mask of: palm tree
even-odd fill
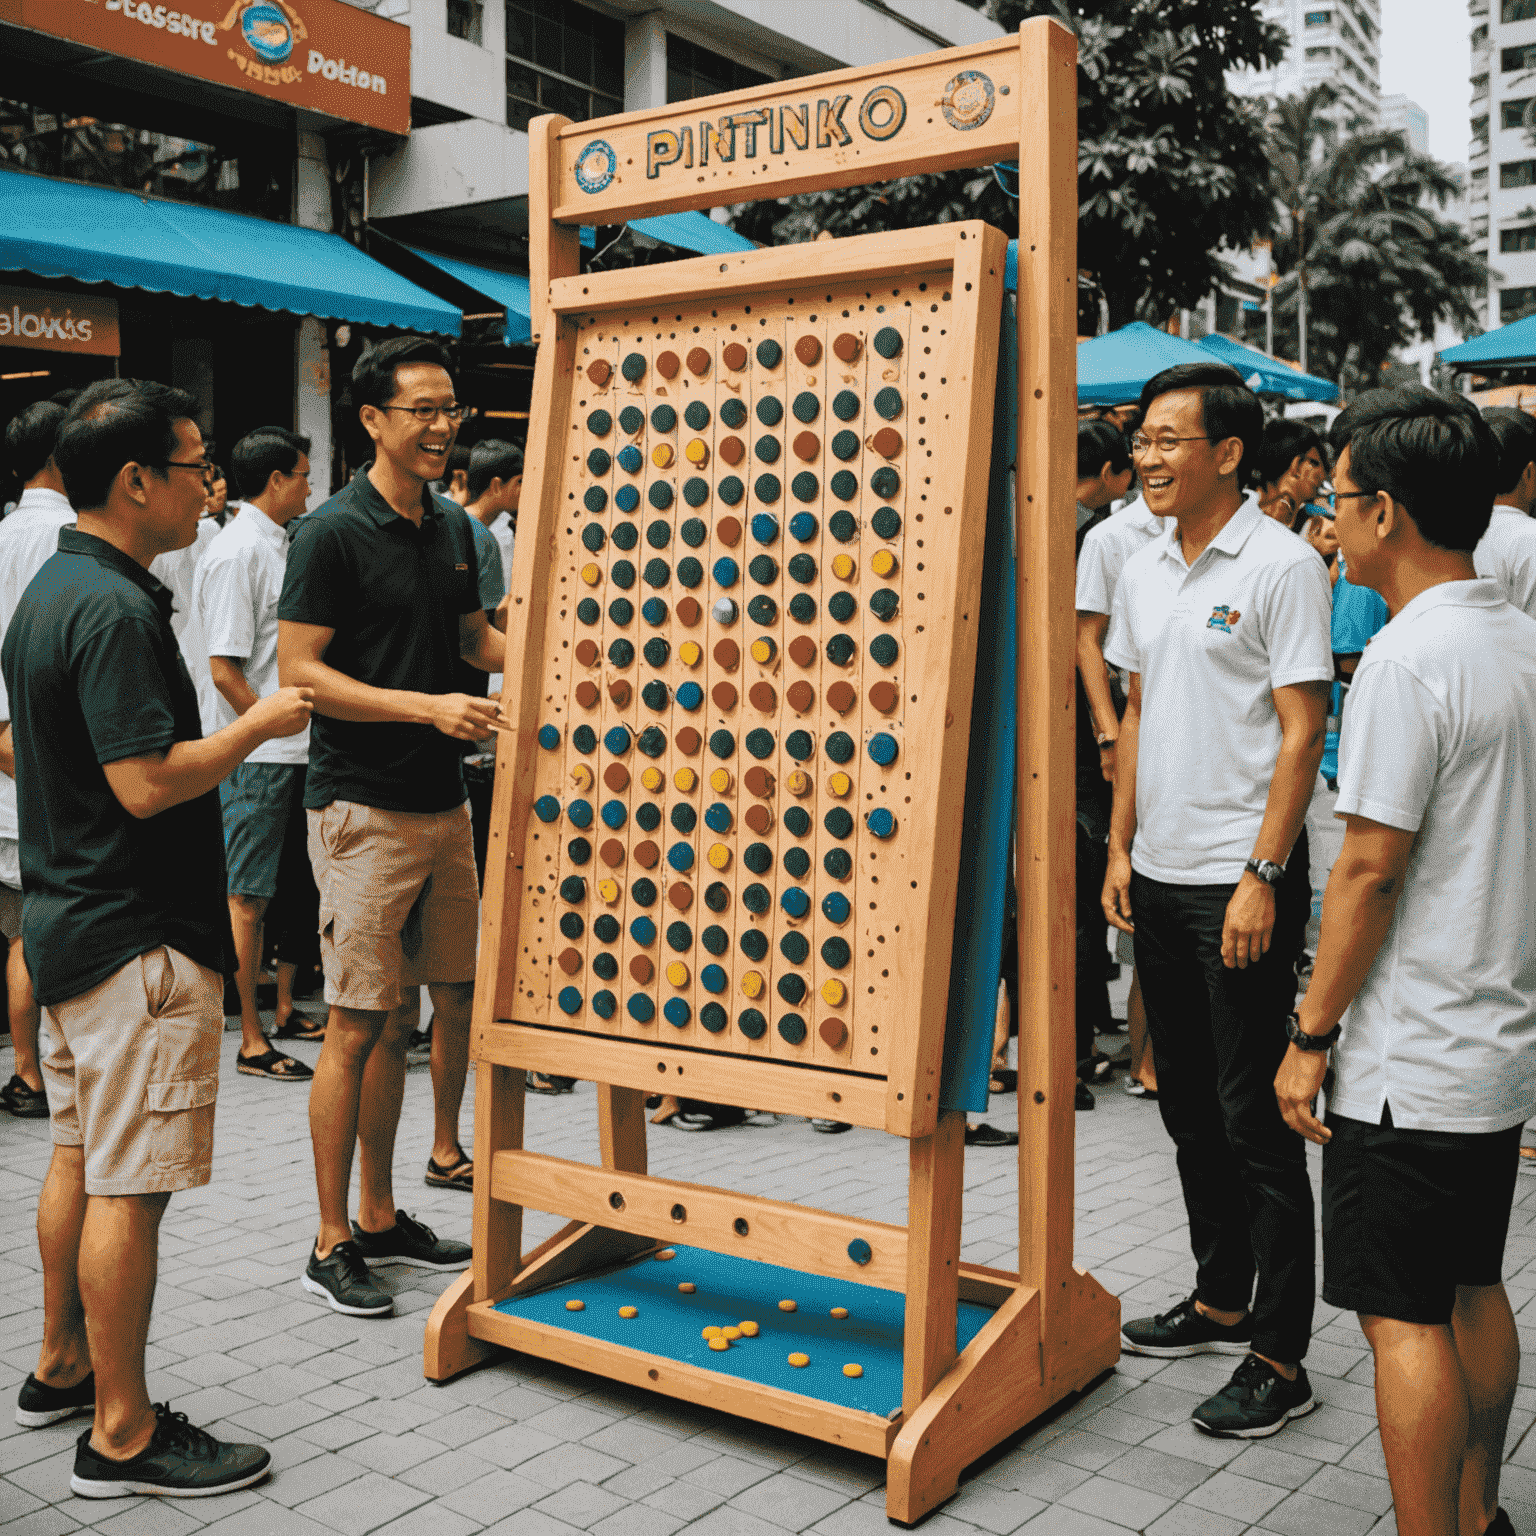
[[[1442,215],[1460,188],[1448,167],[1409,150],[1399,133],[1380,130],[1355,131],[1338,120],[1333,93],[1321,85],[1305,95],[1276,101],[1269,123],[1275,220],[1273,254],[1280,280],[1274,291],[1277,347],[1298,358],[1309,371],[1336,378],[1347,394],[1376,384],[1393,351],[1417,339],[1429,339],[1442,319],[1470,328],[1475,323],[1474,296],[1486,289],[1489,269],[1462,229]]]

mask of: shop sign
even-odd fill
[[[120,356],[118,309],[116,301],[108,297],[74,294],[38,289],[0,286],[0,346],[81,354]]]
[[[362,123],[402,135],[408,133],[410,113],[410,29],[335,0],[179,0],[169,5],[150,0],[0,0],[0,18],[55,36],[346,121]]]

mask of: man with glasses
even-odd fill
[[[1301,1361],[1309,1345],[1313,1305],[1314,1205],[1302,1149],[1280,1118],[1270,1086],[1285,1050],[1284,1018],[1295,995],[1294,971],[1312,899],[1303,861],[1291,859],[1311,798],[1322,749],[1327,684],[1331,679],[1329,577],[1312,550],[1241,494],[1244,464],[1262,440],[1262,407],[1234,370],[1191,363],[1158,374],[1143,391],[1144,421],[1132,444],[1148,509],[1169,521],[1166,531],[1127,561],[1115,593],[1105,656],[1131,673],[1127,708],[1120,726],[1104,906],[1111,924],[1134,934],[1135,956],[1156,1060],[1160,1113],[1175,1146],[1198,1276],[1194,1293],[1163,1314],[1124,1324],[1124,1347],[1161,1358],[1213,1352],[1244,1356],[1229,1385],[1194,1409],[1193,1421],[1206,1432],[1247,1438],[1271,1434],[1316,1406]]]
[[[457,692],[456,667],[461,659],[487,673],[503,670],[504,637],[488,625],[478,590],[475,545],[465,512],[429,489],[443,475],[462,414],[443,348],[423,338],[401,336],[365,351],[351,374],[352,397],[377,453],[348,486],[300,523],[288,561],[279,609],[279,667],[282,680],[314,688],[315,707],[305,799],[320,907],[321,948],[330,1018],[309,1101],[321,1224],[302,1278],[305,1287],[348,1315],[387,1315],[394,1303],[367,1268],[367,1259],[444,1270],[468,1265],[469,1245],[442,1239],[394,1205],[391,1168],[414,1010],[403,1006],[409,993],[426,984],[433,1007],[434,1142],[427,1172],[467,1189],[470,1160],[458,1144],[478,929],[478,892],[460,744],[486,738],[499,727],[498,703]],[[348,1224],[348,1196],[354,1140],[362,1147],[359,1219]]]

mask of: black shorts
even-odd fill
[[[1322,1295],[1327,1304],[1358,1313],[1429,1325],[1449,1323],[1458,1286],[1491,1286],[1501,1282],[1504,1249],[1517,1177],[1521,1125],[1494,1133],[1466,1134],[1400,1129],[1390,1123],[1390,1109],[1379,1126],[1330,1113],[1325,1118],[1333,1137],[1324,1147],[1322,1205],[1324,1276]]]

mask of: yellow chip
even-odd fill
[[[701,1330],[701,1337],[706,1340],[710,1340],[721,1336],[722,1330],[718,1325],[709,1325]]]
[[[830,777],[828,781],[829,792],[836,798],[844,798],[851,792],[852,786],[851,778],[846,772],[836,771]]]
[[[617,881],[611,878],[603,878],[597,882],[597,891],[600,899],[606,904],[611,905],[617,901],[620,893]]]
[[[724,794],[729,792],[733,784],[733,778],[729,770],[721,767],[712,771],[709,781],[712,790],[718,794]]]
[[[860,1378],[863,1374],[863,1367],[856,1363],[845,1364],[842,1369],[845,1377],[854,1378]]]
[[[729,846],[723,843],[714,843],[710,848],[707,855],[708,862],[712,868],[718,871],[724,871],[730,864],[732,855]]]
[[[761,665],[767,665],[772,662],[776,653],[776,645],[772,640],[766,637],[760,637],[752,642],[750,649],[750,653],[754,661]]]
[[[702,439],[696,438],[688,443],[685,450],[685,455],[691,465],[701,467],[708,463],[709,455],[709,447]]]
[[[686,666],[690,668],[695,667],[702,658],[702,650],[698,643],[693,641],[684,641],[679,647],[678,652],[679,660]]]
[[[797,1352],[790,1354],[787,1358],[790,1365],[797,1368],[803,1368],[809,1364],[809,1355]]]
[[[621,1306],[618,1310],[618,1314],[621,1318],[628,1319],[634,1319],[638,1314],[638,1309],[631,1305]]]
[[[654,1255],[655,1261],[669,1261],[676,1257],[676,1250],[667,1248],[660,1251]]]
[[[653,464],[658,468],[664,469],[669,467],[672,463],[676,452],[670,443],[660,443],[654,449],[652,455]]]
[[[601,580],[601,569],[594,563],[589,563],[580,570],[581,579],[589,586],[594,586]]]
[[[680,961],[674,961],[667,966],[666,977],[669,984],[675,988],[685,987],[689,981],[689,970],[687,965]]]
[[[747,1337],[755,1337],[759,1335],[760,1327],[756,1321],[746,1320],[739,1324],[740,1332]]]
[[[760,996],[764,989],[764,980],[761,974],[755,971],[748,971],[743,976],[741,982],[741,991],[747,998],[754,999]]]
[[[570,778],[573,785],[577,788],[584,791],[590,789],[594,782],[594,776],[592,770],[585,764],[579,764],[571,771]]]
[[[577,1299],[570,1299],[565,1304],[566,1310],[573,1312],[578,1312],[585,1309],[585,1305],[584,1301]]]
[[[838,1306],[830,1309],[830,1316],[835,1319],[846,1319],[849,1313],[847,1308]]]
[[[797,1303],[791,1299],[785,1299],[778,1302],[778,1309],[782,1312],[789,1313],[793,1313],[797,1311]]]
[[[674,785],[680,792],[689,793],[695,788],[697,777],[693,769],[685,766],[677,770],[674,776]]]
[[[720,1330],[721,1336],[732,1342],[743,1337],[742,1331],[739,1327],[731,1326],[727,1326]]]
[[[785,786],[788,793],[796,797],[803,797],[810,792],[812,785],[810,777],[804,770],[794,769],[786,777]]]
[[[853,555],[832,555],[832,573],[840,581],[846,581],[854,574]]]
[[[641,775],[641,782],[644,788],[653,793],[662,789],[665,781],[663,773],[659,768],[652,766],[646,768]]]
[[[842,981],[835,978],[830,978],[823,985],[820,990],[822,998],[829,1006],[836,1007],[841,1006],[846,996],[846,989]]]
[[[730,1341],[721,1336],[710,1339],[708,1347],[713,1351],[724,1351],[730,1349]]]
[[[897,560],[893,551],[883,549],[877,551],[872,557],[870,563],[872,572],[879,577],[886,577],[892,574],[897,568]]]
[[[696,1290],[696,1285],[692,1282],[680,1282],[677,1288],[682,1294],[693,1294]]]

